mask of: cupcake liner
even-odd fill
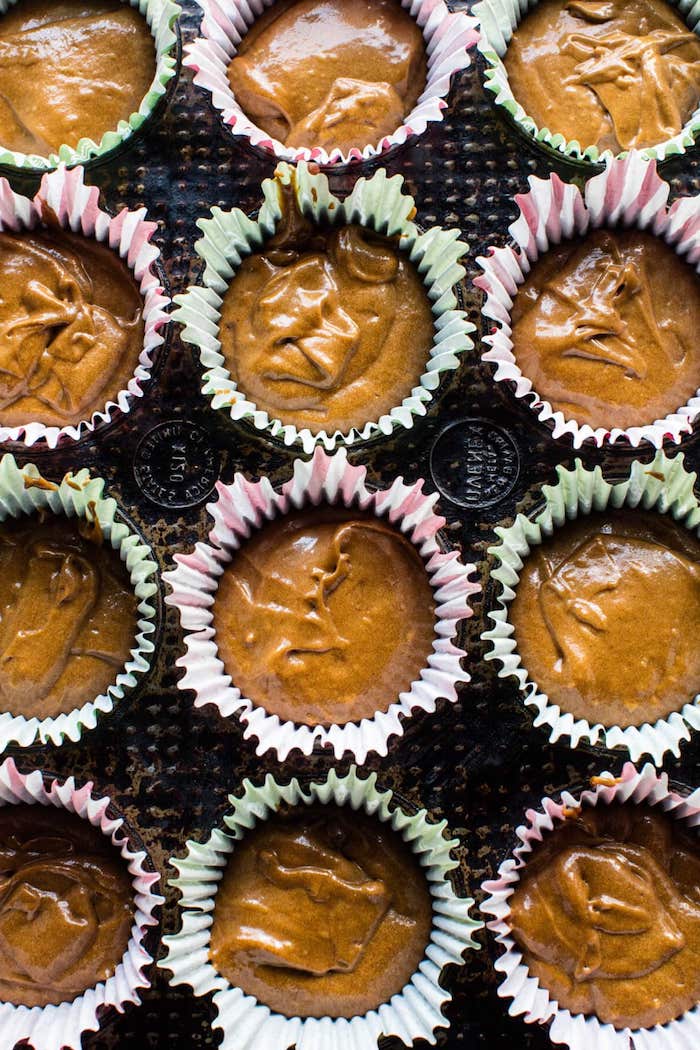
[[[495,103],[527,138],[548,153],[553,151],[556,156],[591,166],[608,163],[613,157],[612,149],[600,151],[595,144],[584,148],[576,140],[568,141],[563,135],[538,126],[513,95],[504,62],[507,49],[518,25],[537,4],[537,0],[482,0],[472,8],[473,15],[478,19],[480,36],[477,46],[485,61],[484,80],[485,89],[493,94]],[[684,153],[693,146],[700,127],[700,105],[677,136],[638,152],[643,157],[661,162]],[[700,10],[692,0],[667,0],[675,7],[690,29],[700,36]],[[627,156],[626,151],[617,156]]]
[[[639,772],[628,762],[619,778],[606,773],[592,779],[591,788],[576,796],[562,791],[561,802],[544,797],[540,811],[528,810],[526,816],[527,824],[516,829],[520,843],[510,857],[501,864],[497,880],[484,882],[482,890],[489,895],[481,907],[481,912],[494,918],[486,924],[505,950],[495,963],[496,970],[505,976],[498,990],[499,997],[513,999],[508,1011],[511,1016],[523,1016],[526,1023],[550,1024],[549,1035],[553,1043],[566,1045],[571,1050],[679,1050],[700,1045],[700,1005],[667,1024],[647,1029],[615,1029],[611,1024],[604,1024],[595,1016],[571,1013],[561,1008],[537,979],[531,976],[512,934],[509,899],[535,846],[567,819],[567,814],[579,806],[609,805],[613,802],[656,805],[670,816],[693,828],[700,826],[700,789],[685,797],[670,789],[667,773],[658,773],[650,763]]]
[[[44,719],[28,718],[8,712],[0,712],[0,754],[12,744],[27,748],[35,743],[61,745],[66,737],[73,742],[79,741],[84,730],[94,729],[100,716],[109,712],[149,669],[153,652],[156,615],[154,598],[157,594],[157,567],[149,547],[117,517],[118,508],[115,499],[103,495],[105,481],[100,478],[92,478],[86,469],[67,474],[59,484],[46,481],[33,463],[20,468],[10,454],[0,459],[0,521],[40,511],[97,522],[104,538],[120,556],[128,571],[139,605],[136,633],[130,658],[106,692],[95,698],[88,698],[82,707]]]
[[[391,433],[398,427],[412,428],[416,417],[425,415],[444,374],[458,368],[460,355],[474,347],[469,334],[476,330],[459,308],[454,287],[466,274],[459,261],[469,249],[459,238],[459,231],[436,227],[422,233],[412,220],[416,210],[414,199],[404,192],[404,179],[399,175],[389,178],[382,168],[369,179],[361,178],[343,201],[331,194],[326,175],[313,173],[303,161],[296,169],[280,163],[273,178],[263,181],[264,202],[255,222],[238,209],[227,212],[213,207],[210,218],[197,221],[203,235],[194,248],[205,264],[202,286],[191,286],[186,294],[174,297],[178,307],[172,317],[183,326],[182,339],[196,347],[204,370],[202,389],[214,408],[228,413],[233,421],[243,421],[288,446],[297,444],[308,454],[321,443],[327,450]],[[280,187],[291,187],[302,212],[317,222],[339,225],[357,223],[386,236],[400,236],[401,246],[421,274],[432,306],[435,331],[425,370],[409,396],[382,417],[348,433],[320,431],[314,435],[309,429],[283,423],[259,408],[240,390],[226,367],[219,337],[222,302],[230,283],[243,258],[255,252],[273,235],[282,215]]]
[[[3,1046],[9,1048],[26,1040],[34,1050],[81,1050],[81,1034],[99,1030],[101,1016],[106,1008],[113,1008],[122,1013],[127,1003],[140,1004],[140,990],[150,987],[150,980],[145,972],[154,960],[144,944],[150,928],[159,925],[154,910],[164,902],[155,890],[161,876],[146,867],[148,857],[144,851],[132,849],[123,817],[109,816],[110,797],[94,798],[92,781],[78,788],[72,776],[64,781],[52,780],[48,787],[38,769],[26,775],[18,771],[12,759],[8,758],[0,767],[0,805],[35,804],[63,809],[89,822],[111,840],[128,866],[134,890],[134,921],[129,942],[122,960],[111,977],[71,1001],[56,1006],[28,1007],[0,1001],[0,1028]]]
[[[482,314],[496,323],[490,334],[483,338],[489,348],[481,357],[495,366],[495,381],[509,383],[517,399],[522,399],[553,432],[553,437],[570,439],[576,449],[589,441],[599,447],[623,441],[636,448],[644,441],[660,449],[665,441],[679,442],[691,429],[700,412],[700,389],[685,405],[661,419],[631,428],[595,428],[566,417],[536,392],[530,379],[521,372],[513,353],[510,315],[515,296],[537,259],[554,245],[601,227],[639,227],[662,238],[700,274],[700,196],[684,197],[667,206],[670,186],[658,176],[655,162],[646,160],[638,152],[619,160],[613,160],[603,172],[586,182],[583,192],[553,174],[547,179],[529,178],[530,192],[515,198],[520,214],[508,231],[517,247],[489,248],[489,254],[476,260],[483,272],[473,283],[486,294]]]
[[[315,747],[331,745],[337,759],[349,751],[361,765],[371,752],[387,755],[389,737],[403,735],[402,718],[409,718],[414,710],[434,711],[439,698],[458,701],[457,684],[470,681],[460,662],[467,654],[453,642],[459,622],[472,614],[468,599],[481,588],[469,578],[475,567],[462,564],[456,551],[442,552],[437,535],[445,520],[434,513],[437,495],[425,496],[421,481],[407,487],[399,477],[390,488],[371,491],[366,484],[366,468],[349,465],[345,449],[330,457],[318,448],[310,461],[294,461],[293,477],[276,492],[266,477],[254,484],[238,473],[232,485],[217,484],[218,500],[206,508],[214,521],[208,543],[198,543],[192,553],[175,556],[177,568],[163,575],[172,592],[165,602],[178,608],[187,651],[177,662],[186,672],[177,685],[195,692],[195,707],[214,704],[225,718],[237,714],[245,728],[244,738],[256,737],[258,756],[273,750],[281,762],[295,749],[309,756]],[[323,502],[368,510],[391,523],[414,543],[425,565],[436,601],[435,637],[432,652],[420,677],[384,711],[377,712],[373,718],[328,727],[301,725],[282,720],[244,696],[228,676],[218,654],[212,613],[219,579],[234,553],[256,529],[296,508]]]
[[[165,343],[161,330],[168,320],[169,299],[161,286],[156,264],[161,253],[150,241],[157,228],[157,223],[146,221],[146,208],[135,211],[123,210],[113,217],[99,207],[99,188],[85,185],[83,167],[68,170],[61,164],[57,170],[44,175],[36,195],[31,199],[14,192],[6,179],[0,177],[0,230],[16,233],[41,227],[45,213],[62,228],[106,244],[119,255],[131,271],[139,286],[143,302],[144,344],[133,376],[126,387],[89,419],[61,427],[47,425],[34,421],[15,427],[0,427],[0,442],[16,442],[31,446],[41,441],[52,449],[61,444],[72,442],[130,412],[133,400],[144,395],[143,388],[150,378],[156,351]]]
[[[199,37],[185,47],[184,65],[195,71],[194,83],[210,93],[214,108],[220,111],[222,120],[233,136],[245,138],[255,147],[279,159],[294,162],[311,160],[321,165],[334,166],[367,161],[403,144],[410,138],[423,133],[429,123],[442,120],[453,75],[471,66],[470,51],[479,39],[476,19],[463,13],[450,13],[443,0],[401,0],[402,7],[408,11],[422,29],[427,50],[428,74],[426,86],[415,107],[396,131],[376,142],[345,152],[336,147],[329,152],[323,147],[287,147],[256,126],[238,105],[228,79],[228,67],[242,39],[255,21],[273,0],[196,0],[204,13]]]
[[[557,466],[558,484],[542,488],[543,506],[534,518],[518,515],[511,527],[495,529],[501,543],[488,549],[498,563],[490,575],[500,586],[495,609],[488,614],[494,626],[483,633],[482,639],[492,644],[484,659],[500,661],[499,678],[516,677],[525,703],[536,710],[534,726],[548,728],[550,743],[563,739],[574,749],[583,741],[608,748],[625,748],[635,762],[646,753],[660,766],[667,751],[679,758],[681,742],[690,740],[690,729],[700,729],[700,695],[693,697],[681,710],[655,722],[623,728],[590,723],[563,711],[531,680],[518,652],[513,626],[508,619],[508,608],[514,597],[522,568],[531,550],[569,520],[608,508],[632,507],[669,515],[690,530],[700,534],[700,504],[694,493],[696,474],[687,472],[682,453],[671,459],[659,451],[650,463],[633,462],[627,479],[616,483],[606,481],[600,468],[588,469],[578,459],[572,470]]]
[[[172,0],[125,0],[145,17],[154,38],[156,57],[156,69],[153,81],[138,110],[119,122],[116,128],[106,131],[99,144],[87,137],[81,139],[74,148],[62,143],[57,152],[46,157],[9,150],[2,146],[2,132],[0,129],[0,166],[10,167],[29,173],[45,171],[55,168],[61,163],[69,165],[84,164],[101,160],[124,143],[145,124],[165,97],[178,70],[177,43],[177,24],[181,11],[180,5]],[[4,14],[19,0],[0,0],[0,15]]]
[[[453,889],[449,874],[459,865],[450,852],[459,842],[445,839],[446,822],[432,823],[424,809],[411,816],[399,807],[391,792],[378,789],[375,774],[362,779],[353,765],[345,777],[331,770],[324,780],[302,785],[295,779],[281,786],[269,774],[261,786],[245,780],[240,797],[229,795],[230,811],[224,818],[225,828],[216,828],[204,844],[189,842],[187,856],[170,862],[180,873],[170,883],[181,891],[182,926],[177,934],[163,938],[169,954],[158,964],[172,973],[171,984],[189,984],[198,997],[213,992],[218,1015],[212,1026],[223,1029],[222,1050],[286,1050],[293,1045],[299,1050],[375,1050],[380,1035],[396,1035],[409,1045],[420,1037],[434,1043],[435,1029],[448,1026],[441,1009],[452,997],[438,983],[443,970],[449,964],[463,965],[465,951],[478,948],[472,933],[484,925],[470,916],[471,898],[460,898]],[[432,898],[433,920],[430,941],[420,966],[407,985],[388,1002],[363,1015],[345,1019],[288,1017],[278,1014],[231,985],[213,968],[208,951],[218,881],[239,839],[284,806],[317,804],[346,806],[363,811],[390,825],[416,853],[424,870]]]

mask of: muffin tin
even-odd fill
[[[624,477],[633,458],[652,461],[654,449],[573,450],[569,442],[557,442],[481,360],[481,295],[471,283],[478,272],[475,259],[491,245],[507,244],[507,227],[516,217],[513,197],[528,190],[528,175],[576,177],[572,169],[524,147],[483,89],[481,57],[453,86],[446,118],[386,160],[388,174],[401,173],[417,203],[419,224],[459,227],[469,247],[464,295],[478,342],[415,429],[350,449],[350,462],[368,467],[368,483],[387,485],[400,475],[410,484],[425,477],[427,491],[440,491],[439,510],[447,519],[443,537],[481,570],[482,594],[471,599],[475,614],[462,626],[471,679],[456,705],[441,700],[434,715],[418,714],[390,744],[388,757],[370,756],[365,767],[411,806],[424,807],[462,841],[457,853],[465,890],[482,902],[481,881],[495,877],[500,862],[512,851],[525,809],[604,770],[620,773],[626,754],[550,743],[519,698],[516,680],[499,678],[481,637],[497,597],[488,575],[495,562],[486,551],[498,541],[493,529],[537,508],[541,484],[554,482],[556,464],[601,464],[608,478]],[[331,750],[303,758],[298,752],[279,765],[272,756],[259,758],[237,719],[222,719],[213,707],[196,710],[191,696],[178,689],[175,661],[184,651],[176,610],[168,608],[151,676],[84,740],[57,749],[14,752],[20,770],[45,766],[62,776],[95,781],[95,792],[108,795],[142,838],[159,870],[169,878],[168,858],[184,856],[186,839],[204,840],[228,809],[228,794],[238,792],[244,778],[322,776],[333,766],[346,774],[350,758],[335,763]],[[151,545],[162,569],[172,568],[172,556],[206,537],[209,526],[204,504],[218,476],[230,483],[238,470],[254,480],[266,474],[277,487],[290,477],[295,453],[212,412],[200,389],[198,367],[175,325],[162,371],[128,416],[69,449],[11,448],[20,463],[33,462],[52,480],[84,466],[107,480],[107,488]],[[201,266],[192,246],[199,235],[195,223],[215,205],[254,213],[261,204],[260,185],[275,165],[230,138],[207,97],[183,70],[171,107],[162,120],[113,160],[89,171],[86,181],[99,186],[107,210],[144,207],[159,226],[153,241],[161,250],[171,294],[180,293],[199,279]],[[500,979],[492,965],[498,951],[491,936],[479,933],[482,951],[467,953],[465,967],[447,972],[453,1000],[445,1012],[451,1027],[438,1033],[438,1047],[544,1050],[552,1045],[545,1030],[511,1019],[495,991]],[[85,1050],[197,1050],[218,1045],[221,1033],[211,1031],[214,1007],[182,986],[170,988],[165,972],[156,970],[142,1005],[112,1019],[100,1033],[84,1037]],[[700,160],[692,151],[662,169],[676,195],[700,192]],[[700,737],[695,734],[676,761],[668,756],[664,767],[675,781],[694,787],[700,779]],[[163,931],[172,934],[178,926],[177,891],[167,886]],[[192,40],[201,15],[192,0],[184,0],[182,39]],[[687,468],[700,469],[698,433],[681,443]],[[349,193],[356,176],[348,170],[333,177],[334,193]],[[401,1050],[399,1040],[380,1040],[381,1050]],[[14,186],[25,193],[36,184],[17,178]],[[465,11],[472,5],[455,0],[450,7]]]

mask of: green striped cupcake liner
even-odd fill
[[[486,90],[493,94],[495,102],[523,134],[546,152],[588,167],[605,165],[614,157],[611,150],[600,151],[596,145],[585,146],[575,140],[569,141],[561,134],[546,128],[540,128],[513,95],[504,62],[505,55],[514,33],[520,23],[537,4],[539,0],[481,0],[472,8],[472,14],[479,20],[480,38],[477,46],[485,61],[484,82]],[[674,137],[639,151],[646,158],[661,162],[684,153],[693,146],[700,129],[700,105],[681,131]],[[691,30],[700,36],[700,3],[696,0],[668,0],[679,12]]]
[[[379,789],[375,773],[363,778],[354,766],[342,777],[332,769],[324,779],[301,785],[296,779],[282,786],[269,774],[261,785],[245,780],[240,795],[229,795],[230,810],[205,843],[188,842],[186,856],[170,861],[179,873],[170,883],[180,891],[181,927],[176,934],[163,938],[168,953],[158,965],[171,972],[171,985],[189,985],[198,997],[212,993],[217,1015],[212,1027],[223,1030],[222,1050],[337,1050],[376,1050],[378,1038],[394,1034],[410,1046],[418,1038],[434,1043],[436,1029],[448,1026],[442,1009],[452,996],[439,982],[447,965],[464,965],[466,951],[479,948],[472,934],[484,925],[469,914],[474,900],[456,894],[450,875],[459,865],[451,852],[459,841],[445,839],[446,822],[433,823],[424,809],[409,814],[391,792]],[[411,980],[387,1002],[365,1014],[347,1018],[302,1018],[278,1014],[231,984],[217,972],[209,958],[209,945],[218,885],[229,858],[247,833],[284,807],[314,804],[348,807],[365,812],[390,825],[416,855],[424,871],[432,899],[433,920],[430,938],[423,958]]]
[[[104,496],[104,479],[91,477],[87,469],[67,474],[58,485],[44,479],[34,463],[20,467],[9,453],[0,460],[0,521],[43,512],[84,519],[99,526],[104,542],[110,544],[125,565],[138,602],[136,632],[129,659],[105,693],[97,697],[86,697],[82,707],[44,719],[30,718],[8,711],[0,712],[0,754],[12,745],[23,747],[48,743],[59,746],[67,739],[72,742],[80,741],[83,731],[94,729],[100,717],[110,713],[115,706],[149,669],[154,651],[153,639],[156,631],[157,566],[150,549],[135,532],[119,519],[117,503],[113,498]]]
[[[0,166],[21,170],[28,174],[54,169],[62,162],[69,166],[98,162],[117,149],[146,123],[172,87],[178,71],[178,21],[182,8],[172,0],[125,0],[145,18],[151,30],[155,42],[156,68],[153,81],[138,110],[119,122],[116,128],[105,132],[99,143],[87,137],[83,138],[73,147],[63,144],[48,157],[9,150],[2,145],[2,129],[0,129]],[[19,0],[0,0],[0,17],[8,11]]]
[[[633,508],[668,515],[700,537],[700,504],[694,490],[697,474],[687,471],[682,453],[670,458],[660,450],[650,462],[633,461],[625,479],[617,482],[606,481],[600,466],[590,469],[577,460],[573,469],[557,466],[557,484],[542,487],[542,504],[534,516],[518,515],[511,527],[495,529],[501,542],[487,551],[497,562],[490,575],[498,585],[494,609],[488,614],[493,626],[482,634],[482,639],[491,644],[484,659],[500,662],[499,678],[516,678],[525,703],[535,712],[534,726],[548,730],[550,743],[564,739],[572,749],[582,744],[626,751],[634,762],[648,754],[659,767],[669,752],[679,758],[681,743],[690,739],[691,730],[700,730],[700,695],[690,696],[683,708],[652,724],[641,720],[639,724],[622,727],[590,722],[565,711],[532,680],[521,659],[513,626],[509,620],[509,607],[515,596],[522,569],[532,550],[570,520],[607,509]],[[649,616],[662,615],[663,610],[649,609]]]
[[[454,287],[466,274],[460,260],[469,249],[459,238],[459,231],[434,227],[422,233],[414,222],[415,200],[405,192],[404,178],[398,174],[390,178],[382,168],[370,178],[360,178],[344,201],[332,194],[327,177],[301,162],[296,168],[284,162],[278,165],[274,178],[262,182],[264,202],[255,220],[237,208],[229,212],[213,207],[211,217],[197,221],[203,235],[194,248],[206,265],[201,284],[174,298],[177,308],[171,316],[183,326],[182,338],[195,348],[204,371],[202,389],[214,408],[288,446],[297,446],[310,454],[318,444],[331,451],[340,446],[392,434],[397,428],[411,428],[416,418],[425,415],[445,374],[457,369],[462,354],[474,347],[470,334],[476,330],[459,307]],[[232,378],[221,352],[220,327],[222,301],[242,259],[260,250],[275,231],[282,216],[281,187],[291,187],[302,213],[317,222],[338,225],[356,223],[388,237],[396,236],[423,279],[434,317],[434,338],[422,376],[410,395],[380,418],[347,433],[310,430],[283,423],[255,405]]]

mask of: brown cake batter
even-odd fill
[[[137,112],[154,78],[156,65],[154,41],[146,20],[131,6],[118,0],[21,0],[0,18],[0,145],[6,149],[46,157],[64,144],[75,148],[81,139],[88,137],[99,144],[104,134]]]
[[[0,1001],[31,1007],[68,1002],[113,975],[126,950],[133,921],[133,891],[127,866],[109,840],[84,820],[54,808],[37,805],[7,806],[0,808]]]
[[[144,340],[143,303],[133,276],[119,255],[101,243],[53,227],[15,234],[0,232],[0,271],[2,275],[2,294],[0,298],[0,425],[11,427],[34,421],[57,426],[78,423],[92,415],[127,386],[137,366]]]
[[[508,616],[514,627],[517,648],[529,677],[562,710],[595,724],[628,726],[657,721],[691,701],[700,690],[700,544],[696,535],[662,514],[612,510],[609,514],[584,516],[563,526],[527,557]]]
[[[700,102],[700,40],[687,26],[675,7],[663,0],[542,0],[527,15],[514,34],[504,60],[513,96],[537,125],[585,147],[594,146],[615,153],[654,146],[680,133]]]
[[[417,22],[402,8],[398,0],[278,0],[250,27],[229,67],[229,82],[240,106],[257,126],[289,147],[359,149],[395,132],[413,109],[426,84],[427,69],[423,36]]]
[[[137,111],[148,92],[155,73],[155,48],[148,24],[135,8],[118,0],[21,0],[0,18],[0,145],[8,149],[45,156],[58,151],[61,145],[76,147],[82,138],[100,143],[105,132],[111,131]]]
[[[530,379],[537,394],[566,416],[595,427],[624,428],[648,424],[678,410],[700,389],[700,357],[695,336],[700,327],[700,278],[662,239],[642,231],[597,230],[582,240],[567,241],[551,249],[538,260],[516,296],[512,313],[513,354],[523,374]]]
[[[321,228],[302,217],[286,195],[282,223],[262,253],[246,257],[233,279],[223,301],[220,338],[227,368],[246,396],[273,418],[316,432],[346,432],[378,419],[409,396],[427,366],[434,335],[431,307],[420,275],[396,242],[356,225]]]
[[[227,980],[274,1010],[287,1016],[348,1017],[364,1014],[399,993],[418,968],[430,939],[432,909],[428,883],[416,857],[392,828],[367,815],[331,805],[295,809],[271,818],[244,837],[229,860],[216,899],[210,949],[212,964]]]
[[[577,1014],[593,1014],[618,1028],[650,1028],[678,1017],[700,1001],[700,848],[697,836],[657,809],[640,805],[600,805],[583,809],[580,814],[545,836],[528,861],[510,902],[513,934],[523,953],[524,962],[561,1007]]]
[[[50,515],[42,521],[35,517],[0,523],[0,710],[22,716],[44,718],[79,708],[102,693],[115,681],[135,644],[137,601],[126,569],[112,546],[95,535],[86,523]]]
[[[222,575],[215,601],[214,620],[219,654],[232,681],[248,697],[282,719],[309,724],[343,724],[384,711],[419,677],[431,653],[434,636],[435,606],[426,568],[412,543],[382,520],[344,509],[327,507],[298,511],[267,524],[244,543]]]

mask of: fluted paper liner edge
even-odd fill
[[[564,135],[538,126],[512,92],[504,62],[507,48],[518,25],[537,4],[537,0],[483,0],[472,7],[472,15],[478,19],[480,36],[477,46],[484,59],[484,86],[492,94],[496,105],[504,110],[526,136],[536,144],[574,161],[587,163],[593,166],[607,163],[614,158],[611,149],[601,151],[595,144],[585,147],[575,140],[567,140]],[[684,153],[693,146],[700,127],[700,105],[679,133],[668,139],[639,151],[643,157],[661,162]],[[690,0],[667,0],[673,5],[691,30],[700,36],[700,13]],[[617,156],[629,155],[624,151]]]
[[[206,843],[189,842],[186,856],[171,861],[179,875],[170,882],[181,892],[181,930],[163,939],[168,953],[159,965],[170,971],[172,985],[187,984],[199,996],[211,993],[218,1014],[213,1027],[223,1029],[222,1050],[286,1050],[293,1045],[302,1050],[375,1050],[379,1036],[394,1034],[409,1045],[419,1037],[435,1043],[434,1030],[448,1026],[441,1009],[452,997],[438,982],[447,964],[463,965],[466,950],[479,948],[472,936],[483,924],[469,915],[473,900],[456,895],[449,874],[459,865],[450,852],[459,842],[444,838],[446,822],[432,823],[424,809],[412,815],[395,804],[392,792],[379,790],[374,773],[363,779],[353,766],[345,777],[332,770],[325,779],[300,786],[296,778],[286,785],[279,785],[270,774],[261,785],[246,781],[239,797],[229,796],[231,809],[222,822],[226,826],[215,829]],[[210,963],[208,948],[217,888],[227,862],[238,841],[259,822],[265,821],[282,806],[310,805],[314,803],[341,805],[363,810],[391,826],[413,850],[422,865],[432,898],[433,918],[430,940],[418,969],[406,986],[386,1003],[363,1015],[346,1019],[285,1017],[229,984]]]
[[[497,879],[486,881],[481,888],[487,897],[480,909],[483,915],[492,917],[486,926],[506,951],[495,961],[495,969],[504,976],[498,990],[499,997],[512,999],[508,1012],[513,1016],[521,1016],[526,1023],[550,1024],[549,1033],[552,1043],[565,1046],[572,1050],[671,1050],[700,1045],[700,1005],[665,1025],[646,1029],[617,1029],[592,1015],[576,1014],[561,1008],[536,978],[531,976],[512,934],[509,900],[534,847],[566,820],[566,813],[582,804],[588,806],[613,803],[646,804],[659,807],[670,816],[695,829],[700,825],[700,788],[686,797],[669,788],[668,775],[647,764],[638,772],[633,763],[626,763],[620,778],[606,772],[593,779],[591,788],[575,796],[568,791],[562,792],[561,802],[544,797],[539,811],[527,810],[525,824],[516,829],[520,842],[511,856],[500,865]]]
[[[160,258],[160,251],[150,242],[158,224],[146,220],[146,208],[135,211],[124,209],[115,216],[111,216],[99,207],[99,188],[85,184],[83,167],[68,170],[63,164],[58,169],[43,176],[37,194],[31,199],[14,192],[6,178],[0,178],[0,230],[16,233],[41,227],[45,210],[62,228],[98,241],[119,255],[132,274],[139,288],[143,304],[144,342],[134,372],[125,389],[112,392],[112,399],[88,419],[60,427],[29,420],[20,426],[0,426],[0,443],[16,442],[31,446],[43,441],[51,449],[71,443],[129,413],[135,400],[144,396],[143,386],[150,380],[155,354],[165,340],[161,331],[167,323],[170,300],[164,292],[154,265]]]
[[[0,754],[12,744],[28,747],[36,743],[62,744],[64,740],[79,741],[84,730],[94,729],[100,717],[111,712],[114,707],[149,669],[154,651],[153,636],[155,632],[156,611],[154,600],[157,595],[157,566],[150,549],[127,525],[117,519],[118,505],[113,498],[104,496],[104,479],[92,477],[86,469],[67,474],[60,483],[45,482],[34,463],[19,467],[11,455],[5,455],[0,461],[0,521],[43,511],[72,518],[79,517],[90,523],[98,522],[105,542],[109,542],[126,567],[138,602],[136,632],[129,659],[105,693],[97,697],[86,697],[82,707],[44,719],[29,718],[6,711],[0,713]]]
[[[433,712],[440,697],[457,703],[457,685],[470,680],[461,663],[467,654],[454,643],[460,621],[472,615],[469,598],[481,589],[470,577],[475,566],[462,563],[456,551],[443,552],[438,535],[445,521],[435,513],[436,495],[424,495],[421,480],[408,487],[400,477],[388,489],[370,490],[366,484],[366,468],[349,465],[344,448],[331,457],[318,448],[310,461],[295,460],[291,479],[276,492],[266,477],[255,483],[238,474],[231,485],[217,484],[217,501],[206,507],[214,523],[207,543],[199,542],[191,553],[175,556],[176,568],[163,576],[171,591],[165,602],[178,608],[187,652],[177,662],[186,672],[177,684],[195,692],[195,707],[213,703],[224,717],[237,716],[245,726],[245,738],[256,737],[258,755],[274,750],[281,762],[296,748],[308,756],[316,746],[331,745],[337,758],[349,751],[361,765],[370,753],[387,754],[390,737],[403,735],[403,720],[419,710]],[[301,507],[322,502],[373,512],[402,532],[416,547],[428,574],[437,608],[433,649],[419,679],[372,718],[329,727],[302,725],[280,719],[241,694],[219,659],[212,613],[220,576],[235,552],[253,532],[272,519]]]
[[[70,166],[93,163],[125,142],[147,122],[166,93],[171,82],[177,73],[176,23],[182,11],[180,5],[172,0],[124,0],[137,9],[147,22],[154,40],[156,67],[153,80],[137,111],[120,120],[116,128],[107,130],[98,143],[88,137],[83,138],[73,147],[61,143],[57,152],[44,156],[9,150],[2,145],[2,134],[0,130],[0,165],[14,167],[20,172],[49,171],[62,163]],[[5,13],[20,0],[0,0],[0,16]]]
[[[405,191],[403,176],[388,177],[384,169],[358,181],[343,201],[330,192],[328,178],[302,163],[296,169],[287,164],[279,164],[274,177],[262,183],[264,201],[255,222],[239,209],[229,211],[213,208],[210,217],[197,221],[203,235],[194,248],[206,265],[201,285],[191,286],[185,294],[177,296],[173,319],[183,325],[182,340],[196,347],[203,370],[202,390],[214,409],[227,412],[232,420],[245,422],[288,446],[297,445],[307,454],[320,444],[328,450],[392,433],[398,427],[412,428],[416,418],[425,415],[444,374],[457,369],[462,355],[474,347],[470,335],[475,329],[459,306],[453,287],[466,275],[460,260],[469,249],[459,238],[459,231],[434,227],[421,234],[414,222],[415,202]],[[322,430],[317,432],[283,423],[255,405],[232,378],[221,351],[220,328],[222,301],[243,258],[259,250],[274,232],[282,214],[279,187],[290,187],[302,212],[318,223],[358,223],[384,235],[400,237],[400,246],[419,270],[432,308],[434,333],[425,368],[411,394],[387,413],[347,432]]]
[[[199,36],[186,46],[183,64],[194,71],[194,84],[210,93],[213,106],[219,111],[224,126],[233,136],[242,137],[254,146],[278,159],[292,162],[311,161],[329,167],[355,162],[365,162],[384,155],[414,137],[422,134],[430,123],[442,121],[453,75],[471,66],[471,52],[479,38],[476,19],[464,13],[451,13],[443,0],[401,0],[402,7],[416,20],[424,35],[428,66],[427,83],[414,108],[399,128],[379,141],[350,149],[346,154],[336,147],[329,152],[323,147],[287,147],[255,125],[242,109],[236,100],[228,79],[228,67],[243,36],[273,0],[196,0],[204,13]]]
[[[105,981],[87,990],[72,1001],[55,1006],[30,1007],[0,1001],[0,1028],[4,1047],[12,1047],[26,1039],[34,1050],[81,1050],[81,1037],[83,1033],[99,1030],[102,1010],[111,1007],[122,1013],[126,1003],[139,1004],[141,990],[150,987],[150,979],[144,972],[154,960],[143,943],[150,928],[158,925],[155,909],[163,903],[163,898],[155,892],[160,876],[146,867],[147,854],[130,848],[128,830],[123,828],[123,817],[108,817],[109,797],[94,798],[92,781],[78,788],[73,777],[64,780],[54,779],[47,788],[40,771],[23,774],[18,771],[12,759],[8,757],[0,767],[0,805],[35,804],[60,808],[87,820],[113,842],[128,866],[134,891],[134,920],[127,949],[114,974]]]
[[[531,680],[518,652],[513,627],[508,618],[508,610],[515,593],[523,565],[532,548],[570,520],[589,513],[626,507],[667,514],[696,534],[700,532],[700,505],[694,491],[696,476],[685,468],[683,454],[670,457],[659,451],[650,463],[634,461],[625,480],[613,483],[606,480],[600,468],[588,469],[578,459],[573,469],[557,467],[557,484],[542,487],[543,507],[533,519],[519,513],[512,526],[495,529],[501,543],[488,549],[497,563],[490,575],[500,586],[495,606],[488,614],[494,626],[484,632],[481,638],[492,645],[484,659],[500,662],[499,678],[516,677],[525,703],[536,711],[534,725],[548,730],[550,743],[566,739],[573,748],[584,742],[625,749],[634,762],[647,753],[660,766],[668,752],[679,758],[681,743],[690,739],[690,730],[700,729],[700,695],[690,697],[681,710],[657,721],[624,728],[591,723],[563,711]]]
[[[490,247],[487,255],[476,260],[482,271],[473,283],[486,294],[482,315],[495,323],[493,329],[483,340],[488,348],[481,358],[495,366],[494,381],[509,384],[516,398],[523,401],[552,431],[554,439],[567,439],[576,449],[589,442],[601,447],[618,442],[636,447],[645,442],[659,449],[668,441],[679,443],[700,415],[700,391],[663,418],[633,427],[594,428],[554,409],[522,372],[513,353],[511,313],[515,297],[537,259],[552,246],[602,227],[640,228],[664,239],[696,272],[700,272],[700,196],[682,197],[668,207],[670,185],[659,177],[655,163],[635,153],[611,162],[604,172],[587,181],[583,190],[553,174],[547,179],[529,177],[530,192],[514,198],[521,214],[508,230],[517,247]]]

